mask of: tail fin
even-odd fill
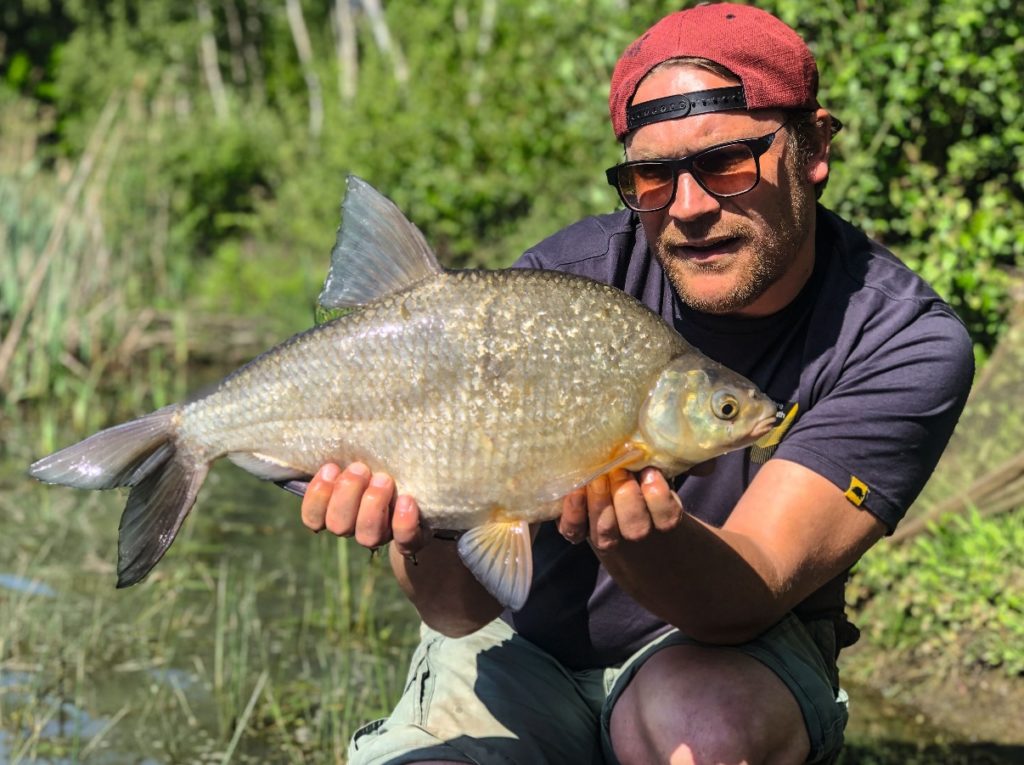
[[[119,527],[118,564],[118,588],[131,586],[145,577],[167,551],[192,507],[209,468],[209,463],[196,464],[171,446],[167,458],[158,469],[153,469],[132,488]]]
[[[193,504],[208,471],[208,463],[197,463],[178,449],[174,440],[177,405],[172,405],[130,422],[104,430],[38,461],[29,467],[29,475],[41,481],[88,489],[105,489],[123,486],[132,486],[119,528],[118,587],[127,587],[140,581],[159,561],[171,544]]]
[[[86,489],[107,489],[122,486],[133,486],[157,465],[166,460],[175,428],[174,417],[178,407],[171,405],[132,421],[101,431],[78,443],[58,451],[32,464],[27,472],[30,476],[44,482]]]

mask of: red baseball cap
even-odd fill
[[[609,107],[613,128],[618,139],[622,141],[628,132],[650,122],[684,117],[688,114],[729,109],[761,109],[772,108],[813,110],[817,108],[818,71],[812,54],[803,39],[790,27],[770,13],[751,6],[727,3],[698,6],[671,14],[660,20],[627,48],[617,63],[611,81]],[[659,99],[652,109],[632,109],[627,121],[627,112],[640,81],[658,64],[678,57],[699,57],[713,61],[727,68],[741,80],[742,87],[705,91],[692,95],[717,97],[702,99],[702,107],[693,99],[679,107],[680,100]]]

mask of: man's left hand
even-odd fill
[[[599,477],[586,486],[571,493],[564,499],[563,512],[558,524],[559,531],[569,542],[578,543],[589,537],[592,544],[599,550],[609,550],[622,540],[639,541],[654,531],[667,531],[678,525],[683,513],[681,502],[660,470],[649,467],[637,474],[620,469]]]

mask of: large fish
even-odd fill
[[[38,480],[89,489],[132,486],[119,528],[118,588],[139,582],[164,555],[194,503],[211,463],[223,455],[260,478],[278,481],[308,478],[324,463],[361,461],[394,477],[400,491],[416,497],[425,523],[435,529],[467,530],[457,544],[464,563],[503,604],[519,609],[526,599],[533,571],[528,524],[558,517],[563,496],[609,470],[654,465],[670,475],[758,439],[775,424],[776,406],[748,381],[696,351],[654,313],[620,290],[579,277],[536,270],[448,271],[441,268],[421,233],[392,203],[358,178],[349,178],[342,223],[320,304],[355,311],[292,337],[229,375],[210,393],[102,431],[34,463],[28,472]]]

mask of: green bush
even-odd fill
[[[778,2],[782,15],[808,32],[817,53],[822,74],[822,101],[842,116],[849,130],[838,139],[840,161],[829,197],[832,206],[890,246],[949,299],[967,323],[976,341],[989,350],[1004,326],[1010,273],[1024,260],[1024,228],[1018,224],[1024,211],[1024,114],[1020,89],[1020,62],[1024,49],[1024,14],[1014,0],[968,0],[964,2],[913,3],[881,2],[864,13],[856,3],[831,4],[813,9],[803,2]]]
[[[976,512],[967,517],[951,516],[935,526],[933,533],[898,548],[884,544],[871,551],[858,566],[848,593],[853,605],[853,618],[875,645],[930,664],[938,675],[959,668],[997,668],[1011,677],[1024,675],[1024,577],[1019,564],[1020,550],[1024,549],[1024,514],[1017,512],[986,520]]]

